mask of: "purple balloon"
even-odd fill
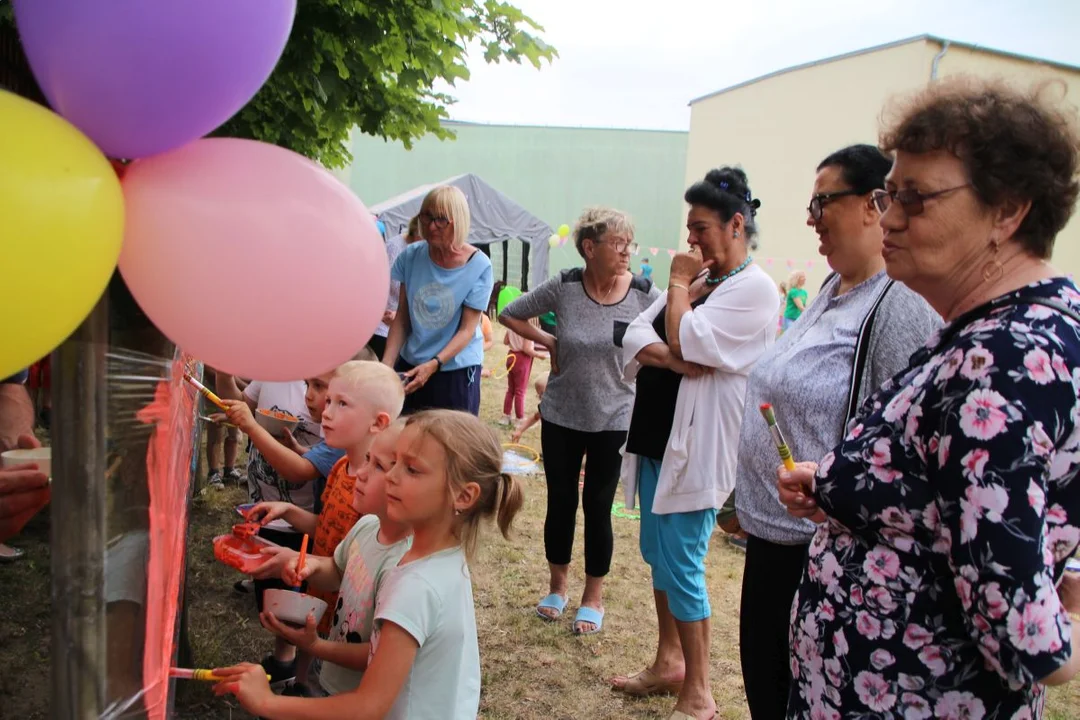
[[[35,77],[54,110],[76,125],[110,157],[132,159],[154,155],[184,145],[214,130],[240,110],[264,84],[284,50],[296,11],[296,0],[15,0],[14,7],[19,33]]]

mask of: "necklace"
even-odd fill
[[[748,255],[746,259],[738,266],[732,270],[717,278],[706,276],[705,281],[706,285],[713,286],[717,285],[739,273],[747,267],[753,260],[752,256]]]
[[[599,303],[602,305],[606,304],[606,302],[611,293],[614,289],[618,282],[619,276],[616,276],[613,280],[607,291],[600,300]],[[599,294],[600,288],[599,284],[594,282],[596,288],[597,294]]]

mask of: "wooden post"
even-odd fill
[[[106,635],[104,591],[106,432],[106,349],[108,341],[108,298],[104,295],[87,319],[52,356],[53,442],[53,481],[51,509],[52,633],[52,717],[76,720],[96,720],[103,714],[106,696]]]

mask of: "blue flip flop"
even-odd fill
[[[595,634],[601,631],[604,617],[604,611],[585,606],[578,607],[574,620],[574,629],[573,631],[575,635],[588,635]],[[595,625],[595,629],[588,631],[578,631],[576,627],[578,623],[590,623]]]
[[[563,596],[553,593],[543,598],[536,607],[537,615],[543,619],[549,621],[553,621],[559,618],[563,613],[568,602],[568,597]],[[553,617],[540,612],[540,608],[556,610],[556,614]]]

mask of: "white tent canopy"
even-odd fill
[[[473,174],[462,174],[437,183],[420,186],[373,206],[369,210],[386,226],[388,237],[405,232],[409,221],[419,212],[424,197],[437,185],[452,185],[462,190],[468,201],[471,217],[469,242],[490,253],[487,246],[501,243],[504,247],[502,270],[496,269],[494,274],[512,286],[518,284],[507,277],[506,250],[510,242],[522,242],[528,249],[522,248],[522,275],[520,283],[523,290],[536,286],[547,279],[549,267],[549,250],[548,239],[554,232],[550,226],[529,212],[523,207]]]

